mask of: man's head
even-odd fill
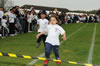
[[[14,10],[12,11],[16,11],[16,7],[11,8]]]
[[[1,6],[0,9],[0,11],[3,11],[4,10]]]
[[[18,11],[19,7],[19,6],[15,6],[15,7]]]

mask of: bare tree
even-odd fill
[[[98,10],[97,10],[96,14],[99,15],[100,15],[100,9]]]
[[[0,6],[4,8],[6,3],[8,0],[0,0]]]
[[[6,10],[7,10],[13,7],[14,5],[12,0],[8,0],[5,5]]]

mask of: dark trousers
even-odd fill
[[[1,24],[1,17],[0,19],[0,26]]]
[[[35,31],[36,25],[37,24],[33,24],[32,26],[32,30]]]
[[[68,20],[67,22],[68,24],[71,23],[71,20]]]
[[[11,34],[15,34],[15,23],[9,23],[9,33]]]
[[[32,29],[32,23],[30,23],[30,31],[34,31]]]
[[[6,34],[5,29],[6,31],[5,27],[2,26],[2,37],[6,37]]]
[[[25,26],[25,19],[20,19],[20,23],[22,28],[21,32],[23,32],[24,34]]]
[[[25,28],[24,33],[27,33],[28,31],[28,23],[26,19],[25,22]]]
[[[36,27],[37,21],[37,20],[33,20],[32,23],[32,29],[34,32]]]
[[[42,39],[45,46],[46,35],[42,34],[44,35],[41,35],[37,41],[37,43],[40,43]]]
[[[59,47],[60,46],[54,46],[49,43],[46,43],[45,51],[45,55],[48,60],[50,57],[51,50],[53,49],[56,59],[59,59],[59,49],[58,51]]]

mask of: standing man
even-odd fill
[[[44,11],[42,11],[41,16],[41,20],[40,18],[37,22],[38,33],[40,33],[44,31],[46,29],[49,22],[46,18],[46,12]],[[44,34],[40,36],[37,41],[37,48],[39,48],[41,40],[43,40],[44,46],[45,46],[46,35]]]
[[[2,7],[0,7],[0,27],[1,27],[1,21],[4,15],[4,9]],[[2,33],[2,31],[0,30],[0,33]],[[1,28],[1,29],[3,29]]]
[[[9,28],[10,36],[15,36],[15,20],[16,16],[15,15],[13,9],[10,9],[10,12],[8,13],[9,21]]]
[[[1,23],[1,19],[3,18],[4,14],[4,10],[1,6],[0,8],[0,25]]]

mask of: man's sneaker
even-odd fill
[[[7,37],[1,37],[3,39]]]
[[[10,34],[10,36],[15,36],[15,34]]]
[[[2,36],[0,33],[0,38]]]
[[[47,66],[49,61],[50,60],[45,60],[44,63],[45,66]]]
[[[37,43],[37,48],[39,48],[40,44],[41,43]]]

